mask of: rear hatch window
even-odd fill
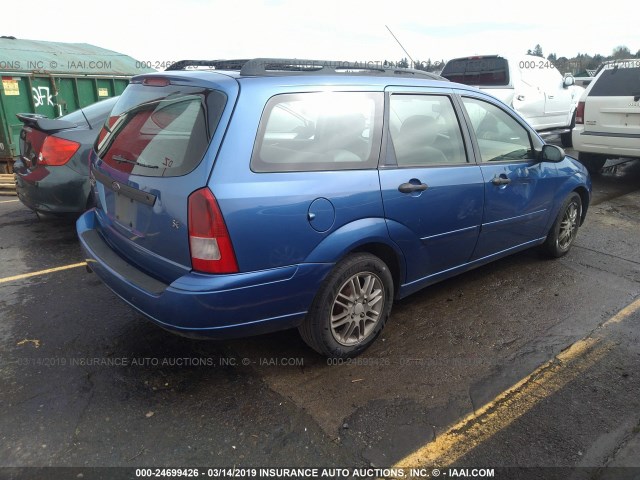
[[[589,94],[591,96],[636,96],[640,95],[640,60],[638,60],[637,66],[633,68],[616,67],[607,69],[603,71],[600,77],[594,84]]]
[[[150,87],[138,84],[129,86],[116,104],[97,139],[96,148],[99,157],[112,168],[130,174],[145,176],[172,177],[184,175],[196,168],[202,159],[226,103],[226,96],[220,91],[186,86],[172,85]]]
[[[508,61],[504,58],[492,56],[490,57],[478,57],[454,59],[448,62],[440,75],[453,82],[476,86],[505,86],[509,84]]]

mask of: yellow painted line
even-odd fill
[[[533,408],[539,403],[557,392],[599,361],[613,346],[591,337],[588,337],[577,342],[551,360],[540,367],[478,410],[468,415],[436,438],[396,463],[395,468],[410,468],[452,465],[470,451],[506,428]],[[639,298],[604,323],[602,327],[621,322],[640,309]]]
[[[6,200],[0,201],[0,204],[7,203],[17,202],[21,201],[18,199],[14,199],[16,200]]]
[[[619,323],[640,309],[640,297],[633,302],[621,310],[615,315],[608,320],[602,326],[605,327],[612,324]]]
[[[3,283],[19,280],[36,276],[38,276],[65,270],[86,266],[87,264],[86,262],[82,262],[63,266],[57,267],[44,270],[23,274],[2,278],[0,278],[0,284]]]

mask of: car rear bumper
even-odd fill
[[[260,271],[225,275],[209,275],[192,272],[179,278],[170,284],[163,283],[139,269],[118,255],[100,234],[94,208],[83,214],[77,221],[77,231],[89,266],[111,290],[121,298],[161,327],[186,336],[213,338],[228,338],[255,335],[295,327],[302,321],[322,280],[333,266],[329,264],[302,264]]]
[[[66,165],[53,167],[40,167],[30,170],[23,166],[20,160],[17,160],[14,165],[17,195],[23,204],[35,211],[60,214],[69,213],[81,213],[86,209],[89,192],[89,177],[81,175]]]
[[[605,133],[593,132],[585,132],[583,128],[576,127],[573,131],[572,137],[574,149],[580,152],[593,153],[607,155],[614,157],[633,157],[640,158],[640,138],[636,136],[616,135],[609,135]]]

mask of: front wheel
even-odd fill
[[[544,245],[548,254],[556,258],[563,256],[569,251],[574,242],[577,235],[581,220],[582,214],[582,203],[580,195],[573,191],[567,198],[563,204],[556,220],[550,230]]]
[[[394,294],[394,287],[391,274],[386,264],[376,256],[366,253],[352,254],[339,262],[322,284],[305,319],[299,328],[299,332],[306,343],[320,354],[333,358],[347,358],[357,356],[373,343],[384,326],[391,310]]]

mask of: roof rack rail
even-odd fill
[[[211,69],[228,70],[240,70],[245,63],[249,61],[248,59],[237,59],[233,60],[182,60],[175,62],[164,70],[167,71],[173,71],[184,70],[189,67],[210,67]]]
[[[432,79],[444,80],[439,75],[421,70],[415,69],[387,66],[379,62],[357,62],[299,59],[273,58],[256,58],[254,59],[212,60],[183,60],[176,62],[169,67],[165,71],[183,70],[189,67],[207,67],[218,70],[230,70],[239,71],[241,76],[260,76],[302,74],[310,75],[344,73],[355,74],[392,76],[407,75],[421,76]]]

